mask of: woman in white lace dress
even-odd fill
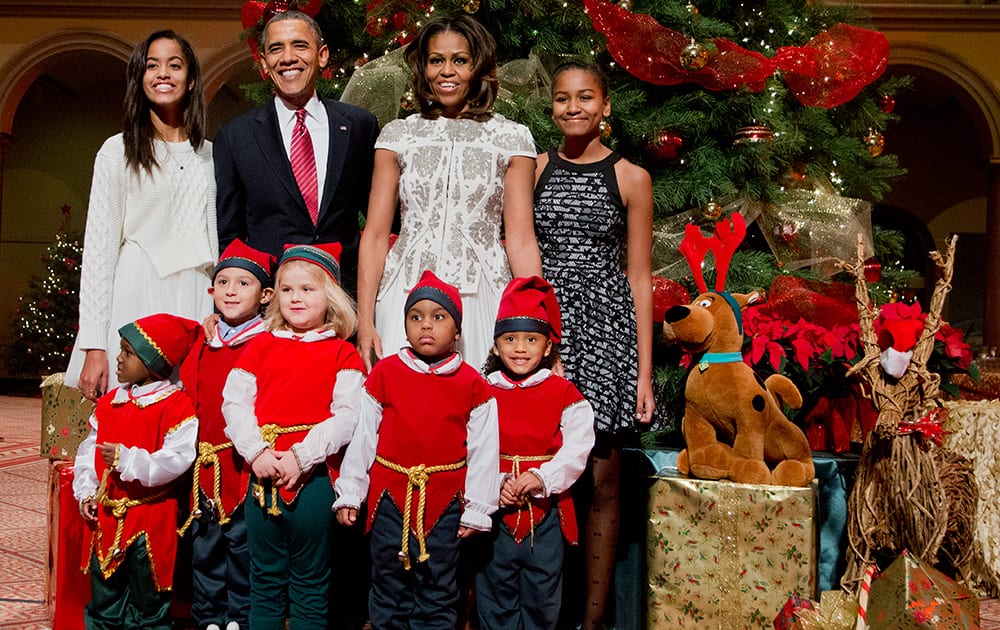
[[[511,276],[541,274],[541,263],[533,228],[532,201],[535,149],[529,129],[491,112],[497,92],[495,40],[479,23],[467,15],[430,19],[404,53],[413,76],[414,91],[421,113],[387,123],[378,138],[367,223],[360,244],[358,294],[359,326],[358,347],[367,366],[404,345],[404,304],[407,293],[427,269],[459,289],[465,309],[459,349],[466,361],[479,370],[487,357],[500,296]],[[399,238],[389,250],[389,237],[397,202],[402,216]]]
[[[156,31],[135,47],[127,65],[124,132],[107,139],[96,157],[85,232],[80,293],[79,331],[65,378],[66,385],[78,386],[86,397],[94,399],[117,385],[113,361],[118,352],[118,327],[152,313],[166,312],[200,321],[212,311],[212,301],[207,292],[218,249],[215,204],[215,185],[211,143],[205,140],[206,119],[199,63],[188,40],[170,30]]]

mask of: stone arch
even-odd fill
[[[206,104],[211,103],[219,90],[242,66],[246,66],[252,63],[252,57],[248,46],[245,42],[237,40],[228,44],[220,49],[208,59],[202,60],[203,82]]]
[[[1000,156],[1000,96],[990,81],[977,70],[958,59],[944,49],[922,43],[910,42],[893,43],[889,66],[917,66],[934,72],[955,85],[957,89],[955,94],[969,111],[980,137],[986,140],[984,149],[988,154],[983,157]]]
[[[21,99],[43,70],[45,60],[62,53],[83,50],[101,52],[127,62],[133,48],[134,44],[116,35],[102,31],[79,29],[70,29],[46,35],[23,46],[0,70],[0,133],[11,133],[14,117]]]

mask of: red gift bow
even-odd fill
[[[803,105],[828,109],[847,102],[882,74],[887,64],[889,50],[888,39],[881,33],[840,23],[817,35],[803,47],[780,47],[772,60],[759,53],[745,49],[725,38],[715,38],[708,41],[716,49],[703,69],[687,71],[680,64],[680,51],[692,41],[689,37],[661,25],[649,15],[635,14],[604,0],[584,0],[584,6],[595,28],[607,37],[609,52],[622,67],[641,80],[658,85],[673,85],[692,82],[711,90],[733,89],[743,85],[755,93],[764,89],[766,79],[781,70],[790,89]]]
[[[943,422],[948,418],[948,409],[940,407],[933,410],[918,420],[914,421],[901,421],[898,426],[897,432],[901,435],[906,435],[914,433],[918,433],[927,438],[931,439],[938,445],[942,445],[945,432],[943,426]]]

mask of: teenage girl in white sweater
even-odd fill
[[[117,385],[111,361],[119,342],[116,330],[122,325],[151,313],[166,312],[200,321],[212,311],[212,301],[206,290],[211,284],[211,269],[218,255],[215,202],[215,185],[211,143],[205,140],[206,118],[200,67],[189,41],[170,30],[154,32],[134,48],[127,66],[124,131],[106,140],[96,157],[85,232],[80,295],[79,332],[65,379],[67,385],[78,386],[86,397],[93,399]]]

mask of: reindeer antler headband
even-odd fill
[[[679,251],[687,260],[695,283],[700,293],[708,292],[702,268],[702,264],[708,252],[713,251],[716,269],[715,293],[723,297],[734,311],[739,329],[742,335],[742,318],[741,309],[732,296],[725,291],[725,281],[733,255],[746,234],[746,226],[743,216],[738,213],[734,213],[729,219],[716,223],[715,231],[712,237],[706,238],[697,225],[690,223],[686,226],[685,235],[679,247]]]

